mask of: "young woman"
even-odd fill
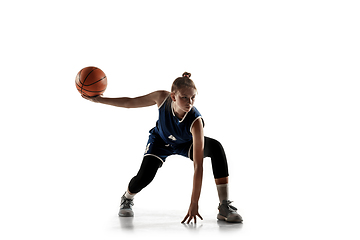
[[[218,219],[230,222],[242,223],[242,217],[235,211],[237,210],[228,199],[228,166],[224,150],[222,146],[218,141],[204,136],[203,130],[204,122],[200,113],[194,106],[195,98],[197,94],[197,90],[194,83],[190,78],[191,74],[186,72],[182,76],[176,79],[172,84],[171,93],[167,91],[156,91],[146,95],[134,98],[107,98],[100,96],[90,98],[83,96],[86,99],[94,102],[127,108],[135,108],[151,106],[157,104],[159,112],[159,118],[157,122],[156,127],[150,130],[150,134],[143,160],[139,171],[136,176],[132,178],[125,193],[122,197],[119,214],[120,217],[133,217],[134,215],[132,208],[134,196],[150,183],[168,156],[175,154],[181,155],[190,158],[194,164],[194,168],[193,187],[190,206],[188,211],[182,223],[190,223],[193,219],[196,224],[197,217],[202,218],[198,211],[198,203],[201,190],[203,174],[203,157],[211,157],[213,172],[220,202],[218,209],[219,209]]]

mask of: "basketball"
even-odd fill
[[[90,97],[97,96],[103,94],[106,89],[107,85],[107,78],[104,72],[100,69],[96,67],[86,67],[82,69],[78,72],[78,73],[75,80],[77,90],[83,95]]]

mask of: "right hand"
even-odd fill
[[[80,95],[85,99],[96,103],[99,103],[101,98],[102,98],[102,95],[95,96],[93,97],[89,97],[84,95]]]
[[[181,223],[185,223],[188,219],[187,224],[189,224],[191,220],[194,220],[195,225],[197,222],[197,218],[196,220],[197,215],[201,220],[203,220],[202,216],[199,214],[198,209],[198,203],[191,203],[187,214]]]

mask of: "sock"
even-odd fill
[[[221,205],[223,201],[224,200],[228,200],[228,184],[219,184],[221,185],[217,185],[217,189],[220,202]]]
[[[134,198],[136,194],[130,194],[128,190],[125,192],[125,197],[128,199],[133,199]]]

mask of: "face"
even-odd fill
[[[184,88],[179,90],[175,93],[171,93],[171,96],[175,106],[174,105],[174,110],[180,113],[182,113],[189,112],[194,105],[195,99],[196,93],[197,95],[197,90],[193,88]]]

